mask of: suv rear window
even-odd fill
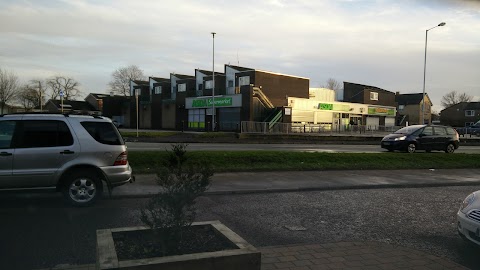
[[[80,123],[92,137],[98,142],[103,144],[112,145],[123,145],[124,143],[123,139],[116,129],[112,123],[106,122],[90,122],[86,121]]]

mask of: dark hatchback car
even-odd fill
[[[404,151],[411,153],[415,152],[417,150],[424,150],[428,152],[435,150],[444,151],[447,153],[453,153],[459,146],[459,135],[452,127],[436,125],[414,125],[406,127],[400,129],[395,132],[384,137],[381,142],[381,147],[391,151],[397,150]]]

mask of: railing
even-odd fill
[[[396,126],[356,125],[346,125],[324,124],[311,124],[289,123],[278,123],[271,127],[269,122],[261,122],[241,121],[241,133],[273,134],[309,134],[332,135],[378,135],[378,136],[390,134],[403,127]]]

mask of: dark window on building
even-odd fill
[[[91,122],[85,121],[87,122],[81,122],[81,124],[92,137],[98,142],[103,144],[112,145],[123,145],[124,143],[123,139],[120,135],[117,130],[112,123],[106,122]]]
[[[233,80],[229,80],[228,83],[228,87],[233,87]]]
[[[0,124],[0,149],[4,149],[11,148],[11,145],[12,139],[16,124],[16,121],[1,121]]]
[[[199,84],[198,87],[199,92],[200,91],[203,90],[203,84]]]
[[[21,126],[19,139],[16,146],[18,148],[27,148],[50,147],[69,146],[73,144],[73,138],[71,133],[68,127],[65,122],[61,121],[49,120],[27,120],[19,122]]]
[[[470,116],[475,116],[475,111],[473,110],[465,110],[465,116],[469,117]]]

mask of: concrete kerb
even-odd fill
[[[425,188],[442,187],[465,186],[480,186],[480,180],[478,181],[467,181],[434,183],[409,183],[407,184],[403,183],[399,184],[395,183],[387,184],[368,184],[368,183],[361,185],[356,184],[339,186],[328,186],[306,187],[276,188],[245,189],[214,190],[207,190],[204,194],[207,196],[230,195],[255,194],[285,193],[296,192],[328,191],[339,190],[346,190],[379,189],[388,189],[411,188]],[[155,192],[153,191],[147,193],[115,194],[115,189],[110,197],[111,199],[134,198],[148,198],[155,195],[159,190]]]

